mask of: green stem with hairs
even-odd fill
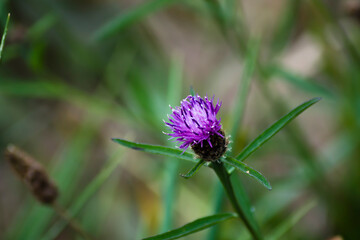
[[[214,161],[216,162],[212,162],[211,166],[214,170],[221,182],[234,209],[238,215],[243,221],[248,229],[255,240],[260,240],[264,238],[260,235],[260,234],[250,223],[247,219],[243,210],[240,206],[236,198],[231,181],[230,180],[230,176],[226,170],[223,163],[218,161]]]

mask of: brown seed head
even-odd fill
[[[52,204],[56,199],[58,195],[58,191],[56,185],[52,182],[43,166],[26,153],[13,145],[9,145],[5,152],[5,156],[14,171],[26,184],[30,189],[30,190],[39,201],[45,204]]]

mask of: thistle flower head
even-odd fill
[[[172,109],[172,113],[169,117],[169,122],[164,121],[167,126],[171,129],[172,133],[164,133],[172,137],[169,139],[175,139],[182,144],[178,148],[185,150],[191,145],[196,153],[194,146],[199,149],[206,148],[217,148],[219,140],[223,142],[226,150],[224,133],[221,129],[221,119],[217,119],[216,116],[220,108],[222,103],[218,100],[214,107],[214,97],[210,100],[207,96],[202,98],[198,95],[194,96],[189,96],[181,101],[181,105],[174,108],[170,107]]]

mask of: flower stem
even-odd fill
[[[249,221],[245,214],[243,210],[240,206],[236,198],[231,181],[230,180],[230,176],[226,170],[223,163],[221,162],[217,162],[217,161],[212,163],[212,167],[220,180],[229,198],[229,199],[238,215],[243,221],[255,240],[259,240],[263,239],[262,235],[257,231]]]

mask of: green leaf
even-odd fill
[[[277,54],[282,50],[283,50],[286,45],[290,41],[292,34],[296,29],[296,20],[297,22],[299,12],[301,8],[300,7],[301,1],[299,0],[289,0],[283,5],[286,5],[283,12],[280,17],[280,21],[277,25],[276,29],[274,31],[274,35],[272,40],[271,49],[272,54]]]
[[[226,28],[226,16],[221,4],[220,4],[219,0],[205,0],[205,2],[208,8],[210,16],[213,18],[220,28],[223,33],[226,33],[227,29]]]
[[[170,161],[166,161],[165,165],[163,169],[163,175],[162,200],[163,212],[162,223],[159,229],[159,232],[164,232],[172,228],[174,217],[174,209],[176,194],[179,188],[177,183],[178,179],[179,179],[177,175],[179,166],[179,161],[173,159]],[[183,71],[183,60],[177,56],[173,56],[171,62],[168,80],[167,100],[171,105],[175,104],[180,101],[181,97],[183,77],[182,75]],[[165,140],[168,136],[163,135]],[[165,142],[169,144],[169,140]]]
[[[280,78],[282,80],[286,81],[291,84],[298,89],[301,89],[309,93],[319,94],[319,95],[323,97],[334,98],[335,94],[328,89],[319,84],[316,83],[313,79],[309,79],[299,75],[293,73],[281,66],[277,65],[275,66],[271,66],[268,70],[270,74],[274,77]]]
[[[173,157],[183,160],[191,161],[193,162],[197,162],[200,160],[196,159],[196,158],[194,154],[189,153],[185,152],[183,154],[183,150],[178,149],[174,148],[155,145],[144,144],[138,143],[133,142],[117,138],[116,138],[111,139],[115,142],[120,144],[126,147],[132,148],[132,149],[161,155]]]
[[[270,184],[266,178],[260,173],[247,165],[244,163],[233,158],[229,156],[223,158],[222,161],[233,166],[246,174],[254,178],[268,189],[271,190],[272,188]]]
[[[316,205],[316,201],[312,200],[305,205],[299,209],[292,215],[286,219],[284,219],[280,225],[276,227],[270,235],[268,239],[271,240],[275,240],[279,239],[289,230],[302,218]]]
[[[167,99],[168,103],[173,106],[174,105],[178,103],[181,99],[182,86],[183,78],[183,59],[179,57],[174,56],[172,58],[168,80]]]
[[[178,177],[177,173],[179,172],[179,159],[170,159],[172,157],[168,157],[169,159],[171,161],[166,161],[165,165],[163,169],[162,196],[162,200],[163,214],[161,222],[162,222],[159,228],[159,232],[163,232],[167,231],[173,227],[174,213],[173,209],[176,202],[176,193],[179,189],[178,182]]]
[[[242,151],[237,157],[236,155],[236,160],[241,161],[243,161],[248,157],[255,151],[258,149],[291,121],[305,110],[320,100],[322,98],[314,98],[302,104],[295,108],[272,125],[261,134],[242,150]]]
[[[154,236],[142,239],[145,240],[167,240],[180,238],[202,230],[210,227],[221,222],[237,217],[238,216],[234,213],[222,213],[224,214],[219,214],[213,215],[198,219],[179,228],[172,230],[168,232],[164,233]]]
[[[238,130],[241,125],[246,104],[246,100],[250,89],[251,81],[254,72],[259,50],[259,41],[256,39],[248,41],[247,48],[245,59],[245,62],[242,75],[237,98],[235,111],[233,117],[233,124],[231,132],[231,137],[232,141],[236,141],[237,137]],[[244,217],[254,230],[258,236],[262,236],[261,235],[257,222],[254,217],[250,210],[251,206],[250,206],[248,197],[240,181],[236,181],[237,185],[234,188],[235,193],[238,193],[239,197],[237,197],[240,207],[244,213]],[[217,213],[221,210],[219,204],[223,202],[220,200],[224,198],[220,196],[225,194],[222,190],[222,186],[218,185],[217,188],[221,187],[215,194],[213,198],[219,200],[214,202],[215,205],[214,208]],[[213,227],[209,233],[207,239],[212,240],[216,239],[216,233],[218,227]],[[229,173],[235,170],[234,166],[225,165]],[[228,11],[234,11],[234,4],[228,3],[228,5],[232,5],[232,7],[228,8]],[[228,154],[231,155],[232,142],[230,142],[229,147]],[[235,174],[231,176],[239,177]]]
[[[35,22],[27,31],[27,37],[31,39],[38,39],[42,37],[48,31],[54,27],[58,20],[57,16],[53,13],[48,13]]]
[[[1,41],[0,48],[0,60],[1,60],[3,48],[4,46],[7,33],[9,20],[10,20],[10,12],[7,17],[7,19],[5,25],[4,30]]]
[[[245,62],[242,75],[241,80],[240,86],[238,92],[238,98],[237,98],[235,111],[233,117],[234,120],[231,132],[231,137],[232,141],[236,141],[239,128],[241,127],[246,104],[247,97],[250,90],[251,80],[252,79],[256,64],[259,53],[259,41],[249,41],[249,42],[245,59]],[[232,142],[230,142],[229,146],[230,152],[231,150]],[[228,154],[231,155],[231,153]]]
[[[72,203],[68,210],[70,216],[75,217],[80,211],[84,206],[96,192],[106,181],[111,175],[122,160],[121,152],[116,152],[109,160],[107,164],[103,168],[96,176],[84,189],[72,202]],[[59,219],[50,227],[41,239],[42,240],[47,240],[56,239],[63,229],[67,226],[68,222],[64,221],[63,219]]]
[[[200,160],[187,174],[181,174],[179,175],[187,179],[191,178],[194,174],[196,174],[199,170],[205,163],[205,161],[204,160]]]
[[[190,87],[190,95],[192,96],[196,96],[194,95],[196,94],[194,89],[191,85]]]
[[[147,1],[140,5],[135,7],[127,12],[121,14],[117,17],[107,23],[94,34],[94,39],[97,41],[105,39],[110,37],[118,33],[125,28],[135,22],[145,17],[151,13],[171,3],[174,0],[154,0],[150,1]]]
[[[213,189],[212,197],[210,197],[210,198],[212,202],[212,210],[214,214],[216,214],[220,212],[224,202],[225,198],[225,194],[222,183],[220,181],[216,181],[215,186]],[[219,226],[215,226],[208,230],[206,239],[209,240],[215,240],[217,237],[219,230]]]
[[[232,174],[228,177],[230,177],[231,184],[232,183],[235,195],[241,209],[244,214],[244,218],[246,218],[246,220],[252,228],[257,234],[257,236],[262,236],[258,222],[255,218],[253,209],[253,206],[250,201],[249,196],[246,191],[244,185],[241,181],[238,175],[239,174]]]
[[[86,150],[90,148],[94,139],[95,129],[91,123],[84,121],[81,126],[71,137],[65,146],[58,153],[58,155],[52,158],[57,159],[57,164],[52,165],[49,175],[54,179],[61,194],[61,202],[66,205],[75,192],[77,184],[80,178],[83,169],[88,159]],[[38,204],[34,204],[31,209],[18,221],[22,223],[10,233],[9,239],[40,239],[40,237],[49,226],[54,215],[53,209]]]
[[[230,175],[227,171],[224,165],[223,161],[214,161],[216,162],[212,162],[210,166],[212,167],[221,182],[234,209],[238,215],[238,217],[242,219],[246,227],[252,235],[254,239],[259,240],[263,240],[262,234],[257,230],[252,227],[254,227],[249,221],[249,220],[243,210],[243,209],[244,208],[239,206],[239,202],[234,192],[234,187],[233,189],[232,183],[230,179]]]
[[[26,79],[10,78],[0,75],[1,80],[0,83],[0,94],[4,94],[12,96],[22,97],[55,99],[60,100],[74,104],[79,107],[85,109],[90,113],[97,118],[100,117],[112,117],[117,116],[129,122],[132,121],[129,117],[129,113],[123,110],[118,104],[116,105],[103,97],[98,96],[95,94],[91,95],[72,87],[60,81],[52,79],[52,81],[39,79]]]

